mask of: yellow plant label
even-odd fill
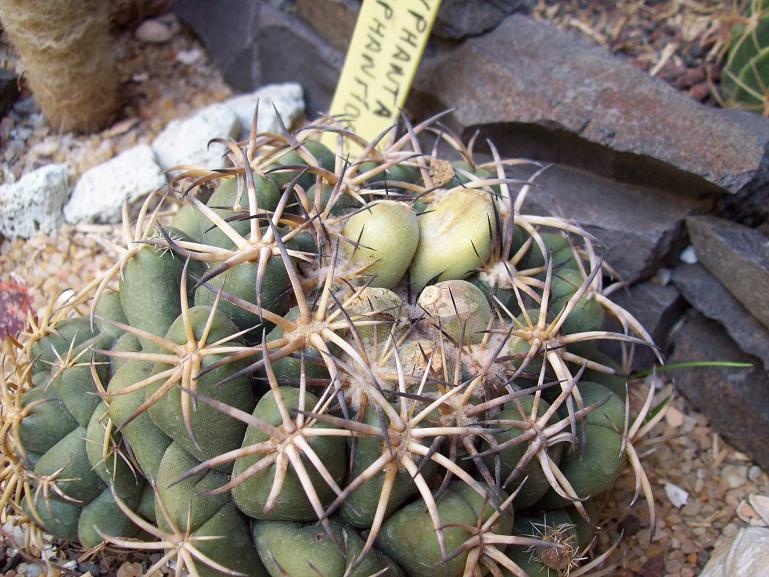
[[[395,123],[405,102],[440,5],[440,0],[363,0],[361,8],[332,103],[330,114],[339,117],[342,123],[364,138],[370,140]],[[335,146],[334,134],[327,134],[325,144]]]

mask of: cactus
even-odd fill
[[[149,194],[133,222],[125,209],[124,246],[115,246],[116,264],[64,303],[44,309],[20,341],[7,344],[2,366],[2,511],[26,525],[33,548],[42,530],[93,551],[103,547],[162,551],[150,574],[174,560],[178,572],[202,575],[307,576],[383,575],[417,577],[539,573],[542,563],[554,574],[581,574],[576,565],[597,523],[588,498],[606,489],[629,462],[653,515],[650,487],[636,451],[664,411],[652,412],[653,396],[632,419],[622,371],[595,348],[600,340],[619,340],[629,359],[633,345],[654,346],[643,327],[608,297],[618,285],[603,286],[611,272],[581,228],[559,218],[527,215],[523,205],[541,166],[527,182],[509,178],[495,148],[490,162],[479,165],[459,139],[442,129],[431,154],[422,152],[417,136],[429,133],[437,118],[413,127],[387,145],[366,142],[328,120],[295,133],[253,134],[247,142],[229,142],[230,167],[216,172],[192,169],[173,180],[171,194]],[[351,163],[342,152],[348,139],[362,145],[361,157]],[[329,130],[338,138],[335,153],[318,141]],[[437,155],[447,145],[462,159],[453,163]],[[608,316],[619,321],[620,333],[603,328]],[[545,527],[536,534],[514,519]],[[167,209],[172,200],[181,205],[175,214]]]
[[[733,26],[726,59],[722,72],[722,97],[727,105],[769,115],[769,3],[765,0],[751,0],[746,17],[742,18]]]

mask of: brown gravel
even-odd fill
[[[624,529],[624,538],[615,560],[625,572],[617,575],[645,577],[693,577],[702,571],[712,549],[722,539],[733,537],[739,528],[750,524],[764,524],[747,503],[751,495],[769,495],[769,475],[758,468],[749,458],[730,447],[708,426],[707,419],[693,410],[684,399],[676,397],[665,420],[654,433],[667,440],[655,445],[655,451],[644,458],[643,462],[653,488],[659,521],[654,537],[650,542],[649,521],[645,503],[640,501],[632,508],[628,507],[634,493],[634,479],[631,471],[626,471],[612,491],[603,498],[601,510],[606,530],[599,535],[599,550],[605,550]],[[688,504],[677,510],[665,493],[665,483],[672,483],[688,493]],[[742,504],[740,516],[737,511]]]
[[[720,72],[719,64],[728,43],[729,33],[739,14],[744,13],[749,0],[619,0],[615,2],[600,0],[539,0],[533,16],[562,28],[576,31],[649,73],[662,79],[700,101],[715,103],[711,88],[718,83]]]

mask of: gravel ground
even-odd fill
[[[654,446],[654,452],[642,459],[653,488],[658,518],[657,529],[651,541],[648,514],[645,503],[639,502],[632,508],[628,507],[634,493],[634,479],[631,471],[626,471],[615,487],[603,500],[601,511],[606,530],[599,538],[599,550],[604,550],[623,532],[623,542],[613,560],[618,564],[616,577],[693,577],[699,574],[715,545],[735,535],[740,527],[751,525],[766,525],[769,521],[768,511],[759,508],[764,516],[763,520],[748,502],[762,502],[755,497],[769,494],[769,477],[746,456],[730,447],[709,427],[706,418],[692,409],[684,399],[676,397],[665,419],[654,432],[662,441]],[[676,490],[672,486],[682,489],[687,496],[686,504],[674,503]],[[671,387],[667,385],[660,394],[666,394]]]
[[[635,483],[629,470],[600,502],[604,527],[599,536],[596,550],[603,551],[624,532],[622,543],[612,559],[618,568],[611,574],[624,577],[694,577],[703,567],[713,546],[721,539],[732,537],[742,525],[764,523],[769,517],[767,510],[756,511],[749,503],[762,503],[754,496],[769,493],[769,477],[744,456],[726,445],[709,427],[705,418],[692,410],[682,398],[676,398],[667,417],[655,432],[662,439],[643,460],[654,490],[659,522],[654,537],[650,536],[648,514],[643,500],[629,509]],[[0,141],[8,143],[1,158],[0,182],[15,179],[27,171],[52,161],[70,163],[73,179],[84,170],[138,143],[148,142],[170,121],[212,102],[225,99],[231,93],[196,40],[171,18],[166,22],[174,31],[173,38],[165,44],[143,44],[128,30],[116,35],[121,75],[125,81],[128,106],[113,126],[97,135],[53,134],[29,98],[18,103],[13,113],[0,121]],[[625,54],[638,65],[676,84],[681,69],[708,71],[717,77],[716,59],[723,30],[712,22],[720,1],[657,0],[651,13],[646,3],[623,0],[612,4],[595,0],[571,0],[557,3],[541,1],[536,16],[579,30],[618,53]],[[115,226],[66,227],[53,237],[42,236],[26,241],[0,241],[0,294],[11,290],[23,293],[21,301],[36,310],[67,287],[80,287],[111,262],[99,239],[118,236]],[[75,572],[127,577],[140,576],[150,559],[142,556],[125,561],[107,553],[83,563],[68,565]],[[0,543],[0,572],[8,576],[40,574],[38,566],[15,555],[13,545]],[[688,495],[687,504],[676,507],[671,500],[675,486]],[[655,27],[665,9],[671,11],[658,34]],[[670,385],[660,382],[660,397],[670,390]],[[680,81],[679,88],[692,91],[694,85]],[[77,559],[79,551],[64,551],[68,558]],[[701,31],[692,38],[692,29]]]
[[[653,75],[662,79],[700,101],[715,105],[717,100],[712,89],[717,86],[720,76],[720,61],[727,45],[731,26],[743,12],[749,0],[618,0],[612,3],[601,0],[540,0],[534,11],[535,17],[560,27],[576,31]]]

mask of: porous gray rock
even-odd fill
[[[743,351],[762,360],[765,370],[769,371],[769,330],[754,318],[750,313],[718,280],[699,264],[685,264],[675,268],[672,277],[673,282],[688,302],[703,315],[720,323]]]
[[[231,109],[236,115],[240,123],[241,138],[249,134],[255,109],[258,103],[259,109],[257,129],[261,132],[281,132],[278,114],[285,126],[289,128],[304,113],[304,101],[302,88],[300,84],[294,82],[265,86],[253,92],[232,97],[224,102],[224,105]]]
[[[765,327],[769,327],[769,238],[759,231],[712,216],[701,216],[687,219],[687,225],[698,259]]]
[[[766,154],[769,141],[769,121],[758,116],[719,111],[701,104],[575,34],[514,14],[488,34],[466,40],[453,51],[444,51],[424,63],[415,83],[412,103],[420,116],[453,107],[453,127],[468,134],[478,127],[493,140],[504,156],[521,156],[580,166],[621,179],[675,191],[680,194],[732,193],[750,201],[751,206],[759,206],[769,195],[769,161]]]
[[[10,238],[30,238],[40,233],[49,234],[55,232],[64,221],[62,208],[70,193],[68,178],[68,167],[63,164],[50,164],[23,175],[16,183],[0,185],[0,235]]]
[[[716,367],[686,368],[674,372],[675,386],[692,404],[699,411],[709,418],[712,426],[739,450],[751,456],[759,466],[769,471],[769,446],[763,433],[769,429],[769,377],[764,370],[760,360],[743,353],[718,322],[709,320],[691,308],[673,338],[673,352],[668,361],[672,363],[699,361],[730,361],[752,363],[751,369]]]
[[[675,254],[684,238],[684,220],[688,215],[701,211],[705,205],[693,199],[670,193],[618,182],[568,166],[554,165],[541,174],[528,195],[524,210],[565,217],[578,223],[597,238],[604,249],[603,256],[619,273],[625,282],[631,283],[650,276],[662,265],[675,259]],[[533,169],[519,166],[511,171],[511,176],[528,179]]]
[[[87,170],[80,178],[76,184],[70,199],[64,208],[64,215],[67,222],[72,223],[87,222],[111,223],[120,221],[123,201],[133,202],[145,195],[165,185],[166,181],[165,175],[156,161],[152,148],[147,145],[139,145],[125,151],[112,159]]]
[[[171,121],[152,143],[152,148],[161,167],[165,170],[181,165],[192,165],[210,168],[218,168],[224,166],[223,155],[227,149],[221,144],[208,145],[211,140],[217,138],[233,138],[240,134],[240,123],[236,114],[224,104],[216,103],[202,109],[185,119]]]

